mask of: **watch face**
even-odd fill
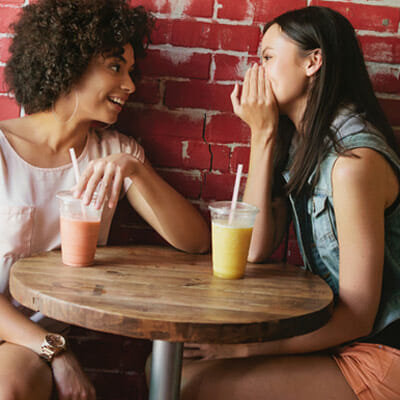
[[[46,339],[49,344],[49,345],[53,346],[57,348],[63,348],[65,345],[65,340],[63,336],[56,334],[48,334],[46,337]]]

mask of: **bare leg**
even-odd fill
[[[345,380],[340,370],[332,359],[326,355],[301,355],[297,356],[264,357],[257,357],[242,359],[185,362],[183,370],[181,400],[241,400],[245,399],[264,400],[357,400],[356,396]]]
[[[7,343],[0,344],[0,399],[5,400],[46,400],[50,399],[52,387],[52,378],[50,368],[32,351],[23,347]]]

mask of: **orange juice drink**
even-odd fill
[[[244,276],[252,233],[256,215],[258,211],[256,207],[243,202],[238,202],[234,211],[231,210],[231,202],[227,201],[210,203],[209,208],[211,210],[212,228],[212,252],[213,274],[218,277],[228,279],[238,279]]]
[[[227,220],[216,220],[212,222],[212,248],[213,270],[215,276],[227,279],[236,279],[240,278],[244,275],[250,243],[253,227],[244,225],[239,223],[233,223],[231,226]]]
[[[100,220],[86,220],[69,218],[61,216],[60,221],[61,244],[62,250],[62,260],[64,264],[72,266],[87,266],[93,264],[97,243],[100,226]]]
[[[72,266],[87,266],[93,264],[95,255],[99,232],[102,213],[102,207],[98,209],[95,206],[96,197],[94,197],[89,205],[84,205],[80,199],[74,198],[71,192],[67,191],[57,193],[60,207],[60,223],[61,245],[62,260],[64,264]]]

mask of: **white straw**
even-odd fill
[[[70,148],[69,150],[71,159],[72,161],[75,177],[76,183],[77,184],[79,183],[80,175],[79,169],[75,152],[74,148]]]
[[[243,166],[243,164],[238,164],[233,194],[232,199],[230,212],[229,217],[229,224],[232,224],[233,220],[234,213],[236,208],[238,195],[239,191],[241,177]]]

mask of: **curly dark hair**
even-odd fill
[[[128,43],[132,45],[136,57],[143,57],[154,25],[154,17],[141,6],[137,7],[129,6],[128,0],[40,0],[32,4],[24,7],[18,21],[11,26],[16,34],[10,47],[11,56],[5,68],[5,76],[10,92],[14,94],[17,102],[23,106],[28,114],[49,110],[60,95],[69,93],[73,85],[77,83],[87,69],[90,62],[95,56],[120,49]]]

